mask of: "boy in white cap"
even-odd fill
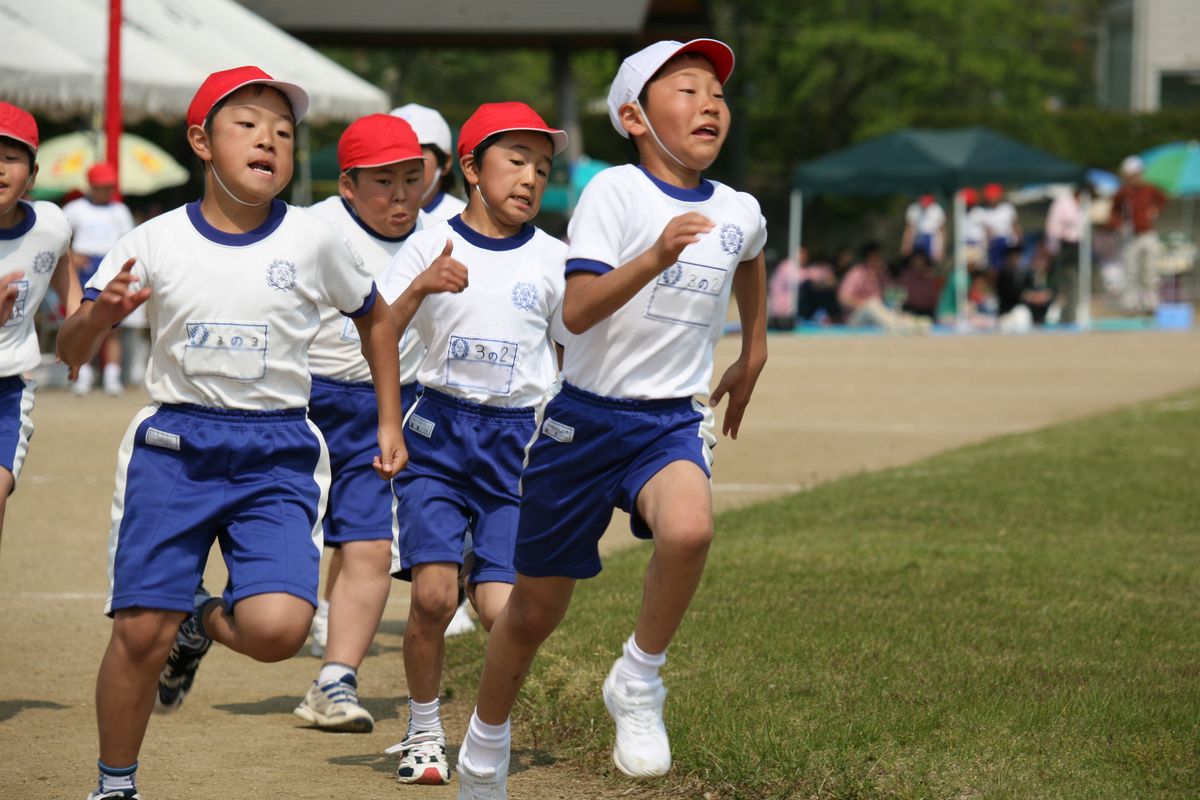
[[[451,130],[443,116],[435,109],[415,103],[410,103],[395,109],[390,113],[409,122],[415,131],[423,149],[425,166],[424,183],[421,196],[422,210],[436,219],[447,220],[462,212],[466,206],[465,202],[450,193],[455,185],[450,155],[453,151]]]
[[[118,242],[87,286],[80,310],[64,323],[58,339],[59,355],[72,366],[91,359],[107,331],[143,303],[151,321],[152,355],[146,383],[152,403],[137,414],[119,449],[110,541],[110,592],[104,611],[113,617],[111,638],[99,670],[96,694],[100,749],[99,784],[88,800],[137,799],[137,759],[152,710],[177,710],[192,685],[198,665],[213,640],[262,662],[280,661],[294,655],[308,633],[316,601],[322,524],[330,478],[328,453],[319,430],[305,417],[310,387],[307,353],[325,305],[355,319],[378,399],[380,452],[373,467],[386,480],[405,464],[396,358],[398,338],[364,263],[332,225],[275,199],[292,177],[294,128],[307,109],[308,97],[300,87],[276,80],[255,66],[214,72],[201,84],[186,113],[188,144],[205,166],[205,197],[141,225]],[[208,552],[219,539],[229,576],[223,597],[210,597],[200,583]]]
[[[335,552],[326,581],[326,596],[317,609],[327,615],[327,641],[321,642],[325,662],[294,714],[322,729],[349,732],[370,732],[375,724],[370,712],[358,702],[358,671],[378,627],[391,586],[392,496],[389,483],[379,480],[371,468],[379,419],[371,375],[354,322],[330,306],[321,313],[321,327],[308,353],[313,382],[308,414],[324,435],[329,451],[332,479],[324,522],[324,544]],[[422,151],[410,124],[389,114],[371,114],[354,121],[338,139],[339,193],[313,206],[309,211],[336,226],[362,257],[369,273],[376,277],[422,223],[419,201],[423,175]],[[408,409],[415,400],[420,348],[411,343],[401,349],[400,372],[402,406]]]
[[[5,276],[0,281],[0,530],[2,534],[7,498],[15,489],[33,432],[34,382],[23,376],[42,362],[34,323],[35,313],[51,286],[71,314],[79,303],[80,289],[69,258],[71,229],[61,210],[52,203],[21,199],[35,183],[38,170],[36,155],[39,144],[38,126],[32,114],[14,105],[0,101],[0,275]]]
[[[702,40],[653,44],[623,61],[608,95],[609,116],[617,132],[634,140],[642,163],[609,168],[588,183],[571,221],[562,322],[572,334],[564,358],[561,390],[546,406],[522,476],[522,501],[514,562],[519,576],[506,608],[493,626],[475,708],[458,759],[460,799],[505,798],[510,747],[509,714],[537,649],[565,615],[576,580],[595,576],[601,568],[597,545],[616,506],[631,512],[634,534],[655,541],[638,622],[602,686],[605,703],[617,726],[613,762],[627,775],[645,777],[666,774],[672,762],[662,714],[666,691],[657,673],[699,582],[712,533],[710,449],[714,441],[711,407],[729,395],[723,430],[734,438],[766,357],[765,222],[753,197],[701,177],[719,153],[731,124],[721,88],[733,69],[733,52],[720,41]],[[730,292],[736,293],[742,325],[742,352],[704,404],[713,368],[713,348],[722,331]]]
[[[554,158],[566,148],[566,133],[548,126],[534,110],[521,102],[484,104],[462,125],[457,152],[472,195],[465,212],[443,224],[415,234],[380,278],[380,293],[392,303],[397,328],[412,325],[427,349],[417,375],[424,391],[407,418],[411,463],[393,484],[396,497],[396,538],[393,574],[411,571],[411,601],[404,642],[404,662],[410,696],[407,737],[388,752],[400,752],[397,776],[402,783],[439,784],[449,781],[446,739],[440,716],[439,693],[445,645],[444,632],[454,613],[465,532],[471,529],[475,556],[466,576],[483,628],[489,628],[507,600],[515,574],[512,561],[519,507],[521,470],[526,447],[536,431],[536,411],[557,374],[555,343],[567,338],[558,321],[563,294],[565,245],[529,223],[537,215]]]

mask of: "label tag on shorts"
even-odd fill
[[[562,443],[572,443],[574,436],[574,428],[548,418],[543,421],[542,432],[550,438]]]
[[[414,413],[410,417],[408,427],[417,433],[427,438],[431,438],[433,432],[435,427],[435,423]]]
[[[150,427],[147,430],[145,436],[145,443],[150,446],[155,446],[176,451],[180,451],[180,436]]]

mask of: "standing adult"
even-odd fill
[[[1083,230],[1086,220],[1079,201],[1082,189],[1077,188],[1072,191],[1063,192],[1054,199],[1049,209],[1045,224],[1046,251],[1052,260],[1053,281],[1062,304],[1060,322],[1070,324],[1075,322],[1079,295],[1079,248]]]
[[[1122,186],[1113,197],[1108,227],[1119,233],[1124,243],[1122,257],[1125,270],[1125,286],[1121,301],[1122,308],[1131,312],[1152,312],[1157,308],[1159,297],[1159,277],[1155,261],[1161,248],[1155,228],[1156,219],[1168,201],[1160,189],[1145,182],[1143,178],[1144,166],[1142,159],[1134,155],[1126,158],[1121,165]]]

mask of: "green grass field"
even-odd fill
[[[722,515],[703,585],[669,655],[667,719],[676,761],[671,777],[633,793],[644,796],[746,798],[1196,798],[1200,790],[1200,393],[1192,393],[1117,413],[963,449],[905,468],[838,481],[810,492]],[[599,578],[581,584],[566,622],[541,651],[517,712],[518,738],[536,732],[537,747],[610,773],[611,728],[598,689],[633,622],[648,548],[613,556]],[[481,664],[475,647],[450,649],[450,685],[471,698]]]

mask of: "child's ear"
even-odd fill
[[[472,153],[468,153],[460,158],[460,168],[467,183],[472,186],[479,184],[479,178],[474,157]]]
[[[211,143],[208,135],[204,128],[198,125],[191,125],[187,131],[187,138],[189,145],[197,157],[206,162],[211,161],[212,157],[211,147]]]
[[[620,107],[618,111],[619,117],[623,127],[631,136],[642,135],[646,133],[647,129],[639,105],[632,103],[626,103]]]

